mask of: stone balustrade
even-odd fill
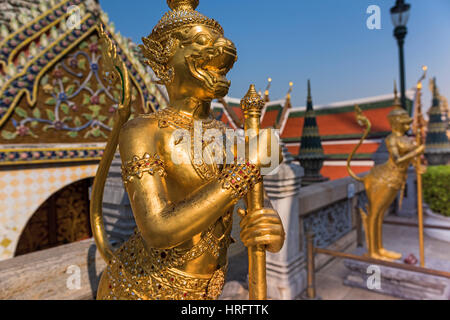
[[[268,297],[274,299],[296,299],[306,287],[305,234],[310,230],[315,233],[315,246],[337,250],[344,250],[356,244],[355,218],[358,206],[363,206],[366,201],[363,186],[350,178],[325,182],[300,188],[303,169],[289,157],[280,167],[276,174],[265,177],[265,188],[274,208],[279,211],[286,233],[286,241],[282,251],[276,254],[267,253],[267,269]],[[94,241],[91,239],[18,257],[0,262],[0,299],[66,299],[73,300],[94,298],[100,275],[105,266],[95,247]],[[125,223],[121,228],[109,229],[112,239],[116,238],[118,243],[132,229],[131,224]],[[105,192],[105,204],[121,202],[127,212],[129,204],[121,200],[124,195],[116,192],[121,187],[117,183],[114,197]],[[231,249],[230,256],[241,255],[245,249],[239,241]],[[319,269],[332,258],[319,255],[316,258],[316,265]],[[239,231],[238,218],[234,224],[233,236],[238,239]],[[122,216],[121,220],[127,223],[127,218]]]
[[[291,160],[287,160],[280,167],[280,169],[276,175],[265,178],[265,187],[274,207],[278,210],[286,230],[286,242],[281,252],[275,254],[267,253],[267,271],[268,297],[275,299],[296,299],[306,289],[306,245],[305,236],[308,230],[315,234],[315,246],[336,250],[345,250],[356,244],[356,215],[358,206],[365,206],[366,199],[363,185],[350,178],[347,178],[320,183],[300,188],[301,167]],[[330,256],[316,255],[316,266],[318,270],[331,260]]]

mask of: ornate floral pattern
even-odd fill
[[[108,19],[105,13],[97,12],[85,1],[81,0],[61,1],[47,9],[45,13],[19,26],[10,26],[11,32],[3,32],[0,38],[0,73],[5,74],[0,77],[0,141],[6,144],[15,143],[95,142],[105,141],[113,123],[112,116],[117,105],[119,88],[110,86],[101,75],[102,63],[95,29],[96,23],[103,23],[107,32],[116,43],[118,53],[125,62],[131,76],[134,100],[132,105],[137,112],[150,112],[158,109],[164,102],[157,88],[151,82],[150,77],[134,51],[136,46],[114,32],[114,26],[107,25]],[[66,24],[68,6],[79,5],[82,15],[79,29],[68,30]]]

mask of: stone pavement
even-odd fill
[[[394,297],[380,294],[372,291],[349,287],[343,285],[343,279],[349,273],[348,269],[344,266],[342,259],[335,259],[317,273],[316,282],[317,293],[323,300],[400,300]],[[385,224],[383,229],[384,245],[389,250],[412,253],[419,259],[418,228]],[[450,254],[448,253],[450,248],[450,243],[437,240],[425,236],[424,240],[425,254],[425,266],[427,266],[427,258],[436,259],[440,259],[450,261]],[[407,219],[394,216],[390,216],[386,219],[397,221],[404,221],[417,223],[417,219]],[[347,251],[350,252],[354,250],[355,246]]]
[[[335,259],[320,269],[316,274],[316,290],[318,295],[324,300],[401,300],[394,297],[377,293],[372,291],[345,286],[343,280],[349,271],[344,265],[342,259]],[[412,253],[419,259],[418,229],[414,227],[409,227],[385,224],[383,229],[384,237],[384,244],[387,249],[402,252]],[[248,293],[246,285],[246,273],[247,263],[246,254],[244,253],[231,260],[230,273],[227,277],[227,281],[221,299],[230,299],[243,300],[248,299]],[[427,259],[440,259],[450,261],[450,243],[444,242],[430,238],[425,235],[424,241],[425,247],[425,262]],[[416,219],[401,218],[396,216],[390,216],[386,218],[392,221],[418,222]],[[351,252],[356,249],[356,245],[352,245],[346,252]]]

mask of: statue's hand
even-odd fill
[[[267,246],[267,250],[274,253],[279,252],[284,244],[285,234],[281,220],[277,212],[270,208],[264,208],[259,210],[251,211],[245,214],[240,224],[241,230],[240,236],[242,241],[246,247],[250,247],[259,245],[263,245]],[[239,214],[243,215],[246,212],[242,209]]]
[[[422,155],[424,153],[425,149],[425,145],[423,144],[419,146],[416,150],[416,154],[418,155]]]

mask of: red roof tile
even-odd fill
[[[346,166],[327,166],[325,164],[321,171],[322,175],[329,178],[330,180],[334,180],[344,178],[349,176],[347,171]],[[372,168],[369,166],[352,166],[352,171],[358,174],[366,172],[367,172]]]
[[[261,127],[266,128],[270,127],[274,127],[276,124],[277,119],[279,114],[279,110],[271,110],[265,112],[264,117],[261,122]]]

